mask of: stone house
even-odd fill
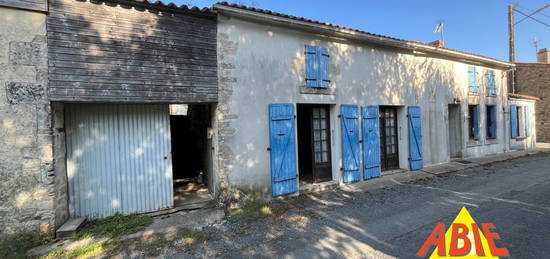
[[[550,49],[541,49],[538,53],[538,62],[534,63],[525,63],[515,62],[515,80],[514,89],[516,93],[534,96],[541,98],[537,103],[536,112],[537,142],[550,143]]]
[[[220,98],[218,104],[223,115],[228,117],[232,135],[223,138],[230,157],[223,158],[228,162],[219,165],[218,177],[226,177],[229,185],[245,190],[262,193],[266,197],[297,193],[313,188],[365,180],[388,173],[419,169],[426,166],[505,152],[516,149],[531,150],[535,148],[536,132],[534,113],[534,101],[517,96],[508,96],[507,77],[514,64],[470,53],[444,48],[440,42],[430,44],[408,41],[260,9],[219,2],[214,7],[218,14],[218,57]]]
[[[0,206],[0,226],[3,234],[30,231],[52,232],[72,217],[100,218],[119,213],[144,213],[217,200],[224,203],[235,190],[258,193],[265,199],[323,185],[336,185],[365,180],[387,173],[421,169],[426,166],[520,149],[533,150],[537,134],[534,114],[536,102],[507,92],[507,77],[514,64],[436,45],[402,40],[258,9],[220,3],[211,8],[202,9],[138,0],[0,0],[0,66],[5,72],[0,75],[0,166],[2,202]]]

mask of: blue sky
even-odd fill
[[[410,40],[429,42],[439,38],[439,34],[433,33],[435,25],[438,21],[445,21],[445,43],[446,47],[467,51],[508,61],[507,5],[511,3],[515,5],[518,10],[528,14],[545,5],[550,4],[550,0],[402,0],[340,0],[336,1],[306,0],[285,1],[281,0],[241,0],[233,1],[246,5],[337,24],[389,36]],[[550,48],[550,27],[538,23],[528,19],[516,25],[516,61],[531,62],[537,61],[533,41],[535,37],[539,39],[539,48]],[[171,0],[177,4],[188,4],[203,7],[209,6],[218,1],[202,0]],[[550,7],[533,17],[550,25]],[[521,14],[515,13],[516,21],[522,18]]]

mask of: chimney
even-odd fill
[[[550,63],[550,49],[544,48],[540,50],[539,51],[537,55],[538,57],[538,62],[541,63]]]
[[[434,41],[427,44],[440,48],[443,48],[444,46],[444,41],[442,40],[438,40]]]

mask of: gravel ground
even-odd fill
[[[211,234],[210,240],[186,250],[168,249],[160,256],[166,258],[216,257],[233,258],[270,258],[277,257],[300,258],[419,258],[414,255],[438,222],[443,222],[448,227],[462,206],[466,206],[476,222],[493,222],[501,238],[496,241],[497,247],[505,247],[509,249],[512,258],[546,258],[550,252],[550,160],[549,154],[539,154],[429,178],[399,183],[392,186],[364,191],[353,191],[335,190],[287,199],[292,208],[283,214],[250,222],[246,222],[230,219],[203,229]]]

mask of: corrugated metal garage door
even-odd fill
[[[66,110],[67,169],[69,185],[70,215],[78,217],[99,218],[113,215],[118,212],[125,214],[153,211],[173,206],[172,165],[170,153],[170,127],[168,105],[125,105],[103,104],[70,104]]]

